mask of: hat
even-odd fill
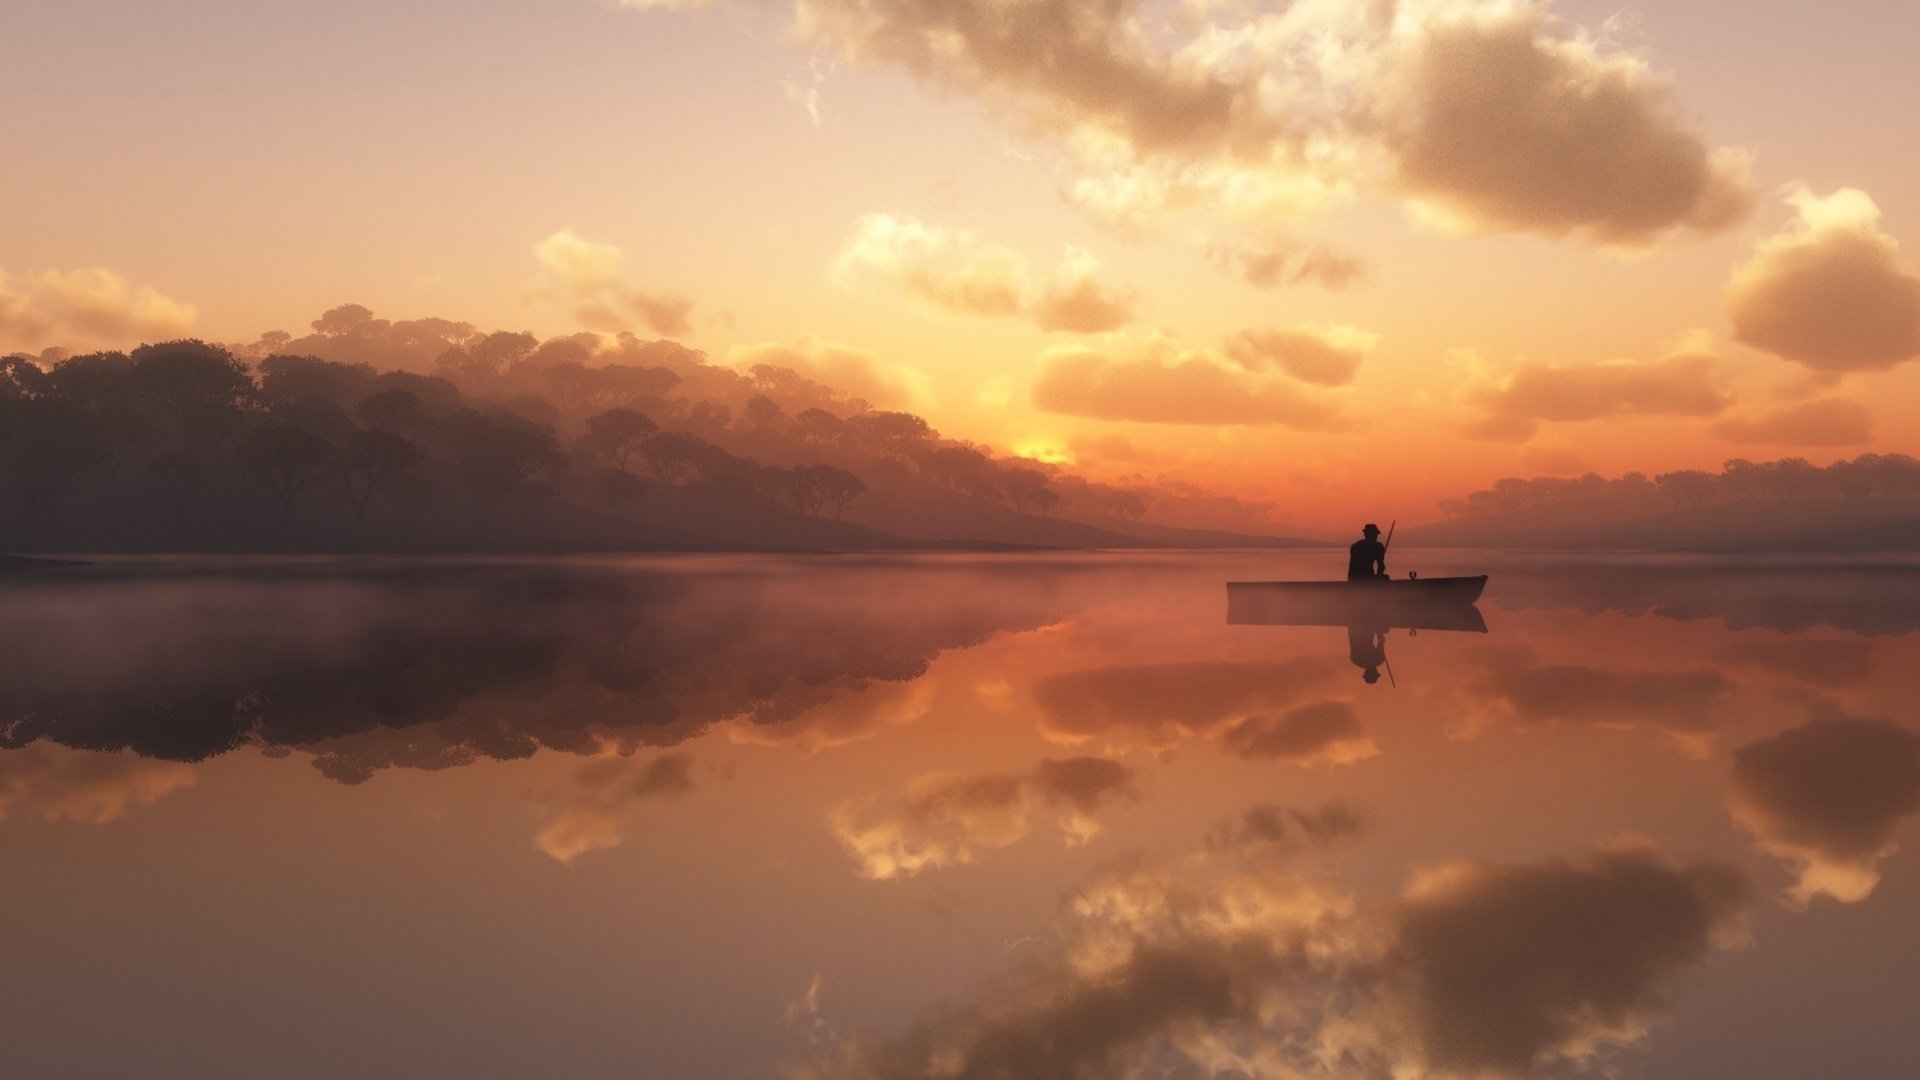
[[[1381,531],[1376,524],[1368,523],[1363,528],[1363,533],[1369,535],[1378,535]]]

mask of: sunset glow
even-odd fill
[[[808,355],[821,381],[924,416],[942,433],[1112,481],[1145,475],[1274,505],[1275,521],[1344,530],[1358,514],[1435,518],[1437,503],[1504,477],[1714,468],[1728,458],[1839,457],[1920,449],[1920,285],[1909,248],[1920,233],[1920,166],[1880,116],[1912,88],[1902,43],[1920,33],[1912,5],[1733,4],[1408,0],[1399,4],[853,0],[272,5],[15,4],[0,42],[0,88],[16,106],[0,141],[11,166],[0,179],[0,351],[119,347],[184,335],[243,346],[350,301],[392,320],[439,317],[548,337],[584,331],[676,340],[737,368],[772,350]],[[1069,30],[1035,66],[1036,41]]]

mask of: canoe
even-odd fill
[[[1229,598],[1240,597],[1268,600],[1292,600],[1364,605],[1431,604],[1473,604],[1479,599],[1489,579],[1486,575],[1466,577],[1448,577],[1349,582],[1345,581],[1267,582],[1248,581],[1227,583]]]

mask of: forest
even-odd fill
[[[677,343],[585,334],[549,339],[434,319],[392,323],[352,304],[324,314],[304,338],[272,333],[245,347],[179,339],[123,351],[0,357],[0,546],[17,551],[860,549],[899,547],[941,539],[1018,542],[1005,523],[1075,512],[1112,523],[1140,522],[1155,494],[1094,483],[1063,470],[943,436],[914,413],[881,409],[775,362],[735,371]],[[885,505],[852,522],[876,490],[937,498],[1002,517],[945,537],[901,538],[888,531]]]

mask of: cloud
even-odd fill
[[[808,336],[789,343],[765,343],[733,346],[728,353],[728,365],[745,372],[762,363],[789,369],[809,379],[861,399],[878,408],[922,407],[933,401],[930,377],[923,371],[906,365],[885,363],[872,351]]]
[[[1378,334],[1348,326],[1337,326],[1324,330],[1305,327],[1289,330],[1253,330],[1240,332],[1225,343],[1225,354],[1250,372],[1277,368],[1301,381],[1323,386],[1342,386],[1350,383],[1365,355],[1379,340]]]
[[[1132,321],[1135,298],[1131,293],[1102,284],[1098,279],[1099,261],[1087,251],[1070,247],[1051,281],[1030,304],[1032,317],[1042,330],[1088,334],[1118,329]]]
[[[1476,370],[1459,396],[1462,404],[1480,414],[1462,426],[1461,433],[1470,438],[1518,442],[1533,438],[1542,422],[1578,422],[1651,416],[1714,417],[1724,413],[1734,402],[1723,386],[1719,359],[1703,353],[1683,352],[1655,361],[1616,360],[1580,363],[1523,362],[1498,379]],[[1454,358],[1480,369],[1478,361],[1468,353],[1456,352]]]
[[[1716,669],[1664,671],[1619,670],[1574,664],[1544,664],[1529,646],[1486,647],[1465,660],[1466,686],[1488,718],[1503,720],[1524,727],[1568,723],[1614,728],[1649,727],[1665,732],[1685,745],[1693,745],[1716,730],[1718,717],[1733,695],[1734,683]]]
[[[1676,975],[1701,961],[1714,945],[1739,942],[1750,903],[1749,887],[1736,871],[1718,863],[1673,864],[1640,850],[1602,851],[1585,860],[1506,865],[1461,862],[1416,878],[1407,893],[1389,968],[1426,1075],[1534,1077],[1551,1061],[1588,1059],[1606,1044],[1628,1044],[1644,1037]]]
[[[1276,716],[1253,715],[1223,732],[1222,743],[1232,753],[1249,760],[1271,760],[1303,765],[1343,765],[1379,755],[1381,749],[1360,725],[1352,707],[1348,703],[1327,701],[1301,706]]]
[[[1920,733],[1885,720],[1825,717],[1738,749],[1726,794],[1734,818],[1754,836],[1760,847],[1787,863],[1799,876],[1788,896],[1799,905],[1822,893],[1845,903],[1866,898],[1879,882],[1879,862],[1896,852],[1899,830],[1920,811]]]
[[[1827,689],[1842,689],[1862,683],[1873,673],[1876,646],[1865,638],[1816,638],[1795,636],[1776,640],[1747,641],[1730,646],[1717,655],[1721,662],[1776,678],[1781,678]]]
[[[1068,846],[1087,842],[1100,831],[1094,814],[1109,802],[1134,796],[1135,771],[1119,763],[1100,758],[1046,759],[1026,774],[928,774],[909,782],[902,798],[890,804],[855,799],[839,804],[830,815],[832,828],[864,877],[881,880],[910,876],[926,869],[974,862],[981,851],[1009,846],[1028,836],[1036,810],[1051,807]]]
[[[1867,193],[1846,187],[1822,199],[1798,184],[1786,196],[1797,214],[1780,232],[1760,243],[1751,258],[1733,273],[1725,298],[1738,340],[1822,372],[1839,373],[1887,369],[1920,355],[1920,277],[1899,257],[1897,240],[1878,229],[1880,210]]]
[[[122,344],[184,337],[198,316],[195,306],[164,296],[148,284],[135,287],[109,269],[94,267],[68,271],[50,270],[15,278],[0,269],[0,344],[24,348],[79,339],[97,343]]]
[[[1715,862],[1674,862],[1645,851],[1606,851],[1580,859],[1524,864],[1459,863],[1417,878],[1398,903],[1372,904],[1292,866],[1301,853],[1250,827],[1219,834],[1212,850],[1184,861],[1123,863],[1098,873],[1074,890],[1050,939],[1057,943],[971,1003],[940,1008],[892,1040],[842,1039],[797,1070],[809,1080],[877,1080],[882,1077],[1301,1076],[1336,1071],[1367,1076],[1524,1077],[1564,1061],[1581,1067],[1640,1039],[1661,1014],[1676,982],[1715,948],[1740,942],[1751,899],[1743,877]]]
[[[615,848],[621,843],[623,812],[632,805],[652,798],[686,794],[693,790],[691,757],[669,752],[642,764],[624,756],[599,759],[576,770],[567,789],[549,796],[533,846],[563,864],[571,866],[579,857],[590,852]]]
[[[1732,443],[1821,447],[1863,445],[1872,441],[1872,413],[1863,403],[1847,398],[1827,397],[1728,415],[1711,426],[1708,431],[1716,437]]]
[[[549,276],[551,286],[536,295],[567,305],[572,316],[582,325],[609,334],[631,329],[635,320],[657,334],[676,337],[690,332],[693,301],[677,294],[647,292],[631,287],[622,272],[623,254],[617,246],[584,238],[569,229],[561,229],[535,245],[534,256]]]
[[[1032,391],[1032,403],[1043,411],[1096,419],[1196,425],[1276,425],[1311,431],[1338,430],[1350,423],[1335,405],[1280,376],[1253,374],[1209,352],[1187,349],[1164,337],[1155,337],[1125,356],[1082,345],[1059,345],[1041,354],[1042,369]]]
[[[1712,149],[1679,118],[1665,82],[1640,57],[1605,50],[1593,37],[1571,30],[1543,4],[1443,1],[1402,5],[1381,73],[1381,98],[1375,112],[1397,187],[1430,213],[1468,231],[1522,231],[1583,237],[1606,245],[1641,246],[1676,228],[1715,233],[1743,221],[1754,205],[1744,153]]]
[[[1370,827],[1366,812],[1346,803],[1330,802],[1314,810],[1300,810],[1262,801],[1249,807],[1237,816],[1223,820],[1209,833],[1208,844],[1214,850],[1256,850],[1268,852],[1283,852],[1297,849],[1301,840],[1313,847],[1323,848],[1341,840],[1361,834]]]
[[[47,744],[38,744],[0,752],[0,823],[20,814],[50,823],[63,822],[100,825],[119,820],[133,805],[150,806],[168,794],[193,786],[197,776],[191,765],[147,760],[126,752],[98,753]]]
[[[1212,661],[1103,667],[1049,674],[1034,681],[1032,691],[1043,736],[1072,744],[1097,739],[1136,738],[1155,749],[1168,749],[1188,737],[1211,733],[1264,712],[1288,709],[1333,683],[1338,673],[1332,664],[1316,658],[1301,658],[1275,663]]]
[[[1645,61],[1553,16],[1545,3],[1420,0],[1395,5],[1316,2],[1259,12],[1237,4],[1192,5],[1177,17],[1137,0],[799,0],[796,19],[801,38],[863,63],[901,66],[937,88],[978,97],[1029,131],[1055,139],[1071,160],[1067,197],[1104,218],[1140,224],[1191,211],[1266,221],[1322,210],[1370,188],[1398,193],[1431,217],[1473,231],[1520,230],[1622,247],[1641,246],[1677,229],[1711,233],[1742,221],[1752,204],[1745,154],[1711,147],[1683,118],[1666,83]]]
[[[1310,284],[1331,290],[1344,289],[1364,281],[1370,272],[1366,263],[1323,244],[1308,245],[1288,238],[1259,244],[1245,243],[1214,243],[1207,248],[1207,260],[1223,273],[1238,276],[1252,286],[1263,288]]]
[[[970,232],[887,214],[870,214],[862,217],[834,262],[833,277],[844,287],[854,287],[862,278],[875,277],[899,285],[932,310],[943,313],[1030,319],[1043,330],[1094,333],[1116,329],[1133,320],[1134,295],[1099,282],[1099,262],[1091,253],[1071,246],[1047,282],[1035,286],[1025,255],[1011,248],[982,242]]]

